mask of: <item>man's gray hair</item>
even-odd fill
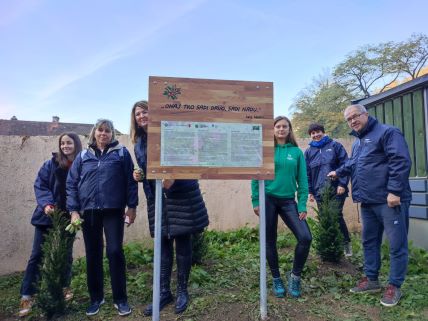
[[[348,110],[352,108],[356,108],[360,113],[367,113],[367,110],[364,105],[360,104],[354,104],[349,106],[345,109],[344,113]]]
[[[95,131],[102,126],[109,128],[112,134],[112,138],[111,142],[115,141],[115,131],[114,126],[112,121],[107,119],[98,119],[97,121],[91,130],[90,134],[89,135],[88,145],[92,145],[92,144],[96,143],[95,136]]]

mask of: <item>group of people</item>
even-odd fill
[[[59,138],[59,150],[39,170],[34,186],[37,203],[31,222],[35,227],[33,248],[22,283],[19,316],[25,316],[29,314],[33,305],[36,287],[40,274],[39,268],[42,258],[42,245],[45,237],[52,225],[50,214],[56,209],[63,211],[72,223],[82,219],[82,227],[86,256],[87,281],[90,303],[86,310],[88,316],[96,315],[105,302],[104,294],[103,255],[105,236],[106,250],[109,266],[113,303],[119,315],[126,316],[132,312],[128,302],[126,286],[126,263],[123,249],[124,227],[134,223],[138,201],[138,182],[142,182],[146,198],[150,231],[153,237],[154,231],[155,182],[146,179],[147,165],[147,144],[148,102],[140,101],[133,106],[131,113],[131,137],[139,169],[135,169],[131,156],[128,150],[116,140],[113,123],[106,119],[101,119],[96,122],[89,135],[88,147],[82,150],[81,141],[75,133],[64,133]],[[197,180],[164,180],[162,194],[163,204],[161,249],[162,247],[160,307],[162,308],[174,300],[170,287],[175,244],[175,255],[177,263],[177,292],[174,311],[178,314],[186,310],[189,300],[187,285],[191,268],[192,258],[191,236],[202,231],[208,224],[208,215],[199,185]],[[72,242],[70,242],[66,283],[63,284],[65,301],[74,297],[70,287],[72,260]],[[145,315],[152,315],[152,304],[143,311]]]
[[[408,180],[411,163],[406,143],[400,131],[392,126],[380,124],[376,119],[370,116],[363,105],[350,105],[343,113],[356,138],[350,159],[341,144],[327,136],[322,124],[311,124],[307,130],[312,140],[304,155],[298,146],[290,120],[282,115],[274,119],[275,163],[275,179],[265,183],[266,233],[266,255],[273,279],[273,292],[276,297],[284,297],[287,292],[293,297],[301,296],[301,275],[309,253],[312,237],[306,220],[308,195],[310,201],[322,202],[321,191],[329,178],[339,207],[339,225],[343,235],[345,256],[352,255],[349,233],[343,217],[343,205],[348,193],[348,181],[351,177],[353,202],[361,202],[362,222],[362,240],[364,252],[364,276],[350,292],[358,293],[382,290],[378,278],[380,267],[380,248],[384,229],[390,244],[391,267],[388,285],[380,303],[386,306],[396,305],[401,297],[400,287],[405,278],[408,256],[407,242],[408,212],[411,196]],[[154,236],[155,181],[147,179],[147,147],[148,101],[139,101],[132,107],[130,136],[134,147],[135,158],[139,167],[136,171],[129,151],[116,140],[113,123],[106,119],[98,120],[91,131],[87,148],[83,149],[79,137],[73,133],[65,133],[60,136],[58,150],[39,170],[34,186],[37,203],[31,222],[35,227],[33,247],[21,287],[20,316],[28,315],[34,302],[44,239],[52,224],[50,214],[56,209],[64,211],[72,223],[83,218],[82,229],[86,254],[87,280],[90,303],[85,313],[89,316],[97,314],[104,303],[103,251],[105,238],[114,305],[120,316],[131,314],[126,291],[126,264],[123,248],[124,226],[134,224],[138,202],[138,182],[142,183],[146,199],[150,233]],[[174,242],[177,268],[177,283],[175,309],[177,314],[185,311],[189,303],[187,287],[191,266],[192,245],[190,236],[203,230],[209,223],[207,211],[197,180],[175,180],[167,179],[162,181],[162,213],[160,309],[175,301],[170,287],[174,253]],[[287,273],[287,288],[282,280],[278,262],[277,239],[278,214],[297,239],[292,270]],[[72,242],[70,242],[66,283],[63,285],[65,301],[73,298],[70,287],[72,259]],[[258,180],[252,180],[252,203],[255,214],[259,216],[259,199]],[[152,315],[152,304],[143,309],[145,315]]]
[[[312,237],[306,218],[307,214],[306,207],[307,199],[320,205],[323,188],[328,184],[333,188],[333,195],[329,196],[337,201],[339,210],[338,221],[344,241],[344,251],[346,256],[352,256],[351,240],[343,215],[343,206],[348,193],[349,177],[352,185],[352,197],[354,202],[361,203],[362,229],[362,241],[364,257],[364,275],[349,292],[356,293],[375,292],[383,290],[378,278],[381,265],[381,246],[384,231],[389,242],[390,262],[389,278],[380,303],[389,307],[397,305],[402,295],[400,288],[406,276],[408,261],[408,245],[407,236],[409,224],[409,209],[411,198],[409,176],[412,163],[407,144],[400,130],[392,126],[380,123],[374,117],[370,116],[364,105],[356,104],[347,107],[344,112],[344,117],[351,130],[351,135],[355,137],[350,158],[341,144],[327,136],[323,125],[314,123],[309,126],[308,133],[312,140],[304,153],[298,148],[290,120],[282,115],[274,119],[274,130],[275,150],[274,154],[275,172],[275,179],[265,181],[266,247],[266,255],[273,279],[273,292],[276,297],[284,297],[287,292],[293,297],[299,297],[301,293],[301,274],[308,256]],[[277,234],[278,214],[297,239],[292,270],[287,273],[287,287],[285,287],[279,271],[277,245]],[[252,203],[255,214],[259,216],[259,197],[258,180],[252,180]]]

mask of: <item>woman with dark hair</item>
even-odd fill
[[[309,189],[309,200],[312,202],[316,201],[319,206],[321,203],[321,191],[328,181],[333,189],[333,193],[332,198],[336,200],[339,212],[338,217],[340,229],[343,235],[344,245],[344,256],[352,256],[352,251],[351,242],[347,226],[343,216],[343,209],[344,203],[348,194],[348,189],[349,175],[336,180],[329,180],[327,174],[341,167],[348,159],[347,153],[343,145],[327,136],[323,125],[316,123],[311,123],[308,129],[308,133],[312,140],[304,153],[307,166]]]
[[[52,153],[53,157],[49,160],[45,162],[39,171],[34,186],[35,194],[37,202],[37,206],[34,212],[30,223],[35,226],[35,231],[32,252],[25,273],[21,288],[21,298],[19,316],[22,317],[28,315],[34,302],[33,296],[36,291],[35,285],[40,276],[39,265],[42,259],[42,246],[44,239],[52,224],[51,219],[49,215],[56,209],[66,212],[66,180],[69,169],[77,154],[81,151],[82,147],[80,139],[75,133],[62,133],[58,139],[58,152]],[[72,259],[72,247],[73,243],[71,240],[68,252],[68,262],[66,274],[66,282],[64,285],[64,296],[67,301],[72,299],[73,295],[70,289]]]
[[[175,313],[178,314],[186,310],[189,300],[187,285],[191,268],[192,256],[192,247],[191,238],[192,234],[202,231],[208,224],[208,216],[204,201],[197,180],[163,180],[163,202],[161,252],[160,310],[173,301],[173,297],[170,288],[170,284],[174,254],[173,249],[174,241],[177,266],[177,296],[175,306]],[[148,115],[148,101],[140,101],[134,104],[131,113],[131,139],[134,144],[134,150],[137,162],[142,171],[134,171],[134,179],[143,183],[144,190],[147,201],[148,215],[151,235],[154,236],[155,185],[155,180],[146,180],[147,168],[147,137]],[[152,315],[152,303],[144,311],[145,316]]]
[[[98,313],[101,305],[104,303],[103,252],[103,230],[106,240],[106,252],[109,264],[114,306],[118,311],[119,315],[124,316],[132,313],[127,301],[126,282],[126,264],[123,249],[124,224],[132,225],[136,216],[136,207],[138,203],[138,187],[133,178],[133,163],[130,155],[126,148],[115,139],[115,131],[112,121],[100,118],[94,126],[89,137],[88,147],[77,156],[67,178],[67,208],[71,213],[72,223],[81,217],[79,212],[83,213],[83,221],[82,228],[86,252],[87,274],[87,281],[90,298],[90,304],[86,311],[86,315],[90,316]]]
[[[266,231],[266,251],[267,259],[273,278],[273,292],[276,297],[285,297],[286,291],[279,270],[277,244],[278,214],[294,235],[298,242],[296,246],[292,271],[287,274],[287,290],[292,297],[299,297],[301,293],[301,274],[309,253],[312,236],[306,220],[306,205],[308,194],[308,186],[305,159],[302,152],[299,148],[295,139],[290,120],[284,116],[277,116],[274,121],[274,131],[275,151],[274,155],[275,169],[275,179],[265,181]],[[252,180],[252,203],[255,214],[259,216],[259,185],[257,180]],[[297,191],[297,204],[295,199]]]

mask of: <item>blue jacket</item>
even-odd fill
[[[49,226],[53,224],[50,217],[44,213],[44,208],[48,205],[52,205],[65,211],[66,210],[65,201],[66,195],[65,186],[68,169],[64,169],[60,168],[56,160],[56,155],[54,152],[52,159],[46,161],[40,169],[34,184],[34,188],[37,206],[32,216],[31,223],[35,226]]]
[[[359,133],[352,131],[351,135],[357,137],[352,147],[352,157],[340,168],[336,172],[339,177],[351,175],[353,201],[370,204],[377,204],[386,203],[388,192],[401,197],[402,201],[411,201],[411,192],[409,184],[409,176],[412,163],[410,157],[407,144],[402,134],[399,129],[389,125],[381,124],[373,117],[369,116],[368,122],[365,128]]]
[[[335,170],[347,162],[348,156],[346,151],[340,143],[328,138],[327,143],[321,147],[310,146],[304,153],[307,168],[309,193],[313,195],[319,202],[321,190],[325,185],[328,173]],[[346,190],[342,197],[348,197],[348,188],[349,176],[345,176],[337,180],[331,182],[335,192],[338,186],[342,186]]]
[[[74,161],[67,178],[67,209],[70,211],[79,211],[95,209],[123,209],[127,206],[134,209],[138,204],[138,186],[133,177],[133,163],[130,155],[126,148],[116,141],[112,143],[101,153],[95,146],[91,146],[79,154]]]

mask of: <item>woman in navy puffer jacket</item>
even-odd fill
[[[36,293],[35,284],[39,276],[39,267],[42,257],[42,246],[44,238],[53,224],[49,215],[55,208],[66,211],[66,180],[68,172],[76,155],[82,150],[80,138],[74,133],[64,133],[59,136],[58,143],[58,152],[53,154],[52,158],[44,163],[39,171],[34,185],[34,189],[37,202],[37,206],[34,212],[30,223],[35,226],[35,232],[32,252],[25,273],[20,292],[22,296],[20,306],[19,316],[23,317],[30,313],[33,302],[32,296]],[[65,272],[66,276],[66,281],[64,294],[66,300],[72,299],[72,293],[69,288],[71,278],[72,254],[72,249],[73,241],[70,239],[68,251],[68,266]]]
[[[163,180],[163,200],[161,256],[160,310],[174,300],[170,288],[170,283],[173,261],[173,244],[175,239],[175,247],[177,266],[177,295],[175,309],[177,314],[186,310],[189,301],[187,285],[192,263],[191,254],[192,250],[191,235],[202,231],[208,224],[208,216],[204,201],[197,180]],[[151,235],[154,236],[155,184],[155,180],[146,180],[147,166],[147,141],[148,107],[147,101],[140,101],[134,104],[131,114],[131,139],[134,144],[134,150],[137,162],[142,171],[134,171],[134,180],[142,182],[147,201],[148,215]],[[150,304],[144,311],[145,315],[152,315],[152,305]]]
[[[103,229],[105,234],[106,244],[106,251],[109,263],[114,305],[121,316],[130,314],[131,310],[127,302],[125,266],[125,260],[123,249],[124,226],[125,222],[129,225],[133,223],[136,215],[136,207],[138,203],[138,187],[133,178],[133,163],[130,155],[126,148],[115,139],[115,132],[112,122],[102,118],[94,125],[89,138],[89,147],[78,155],[69,173],[67,180],[67,208],[71,213],[73,221],[77,220],[82,212],[84,221],[82,226],[85,245],[87,265],[87,280],[91,303],[85,312],[88,316],[97,314],[100,307],[104,302],[103,275]]]

